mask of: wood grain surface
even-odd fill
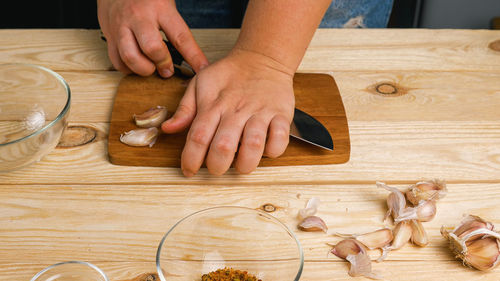
[[[114,101],[108,139],[108,152],[110,163],[117,165],[163,167],[180,167],[181,154],[186,140],[187,131],[176,134],[160,134],[154,145],[150,147],[133,147],[120,142],[120,136],[126,132],[137,129],[132,117],[156,106],[165,106],[169,112],[169,117],[174,113],[183,95],[189,80],[181,77],[173,77],[169,79],[162,79],[155,75],[148,77],[142,77],[131,75],[123,78],[119,85]],[[349,159],[350,151],[349,132],[343,104],[338,89],[332,76],[324,74],[307,74],[299,73],[294,76],[294,90],[296,107],[306,112],[323,124],[330,134],[333,140],[334,148],[331,152],[292,138],[285,152],[277,159],[263,157],[258,166],[318,165],[346,163]]]
[[[270,213],[292,228],[302,244],[305,254],[304,281],[356,280],[347,275],[348,263],[329,255],[325,242],[335,242],[337,238],[319,233],[306,233],[296,230],[296,213],[310,197],[316,196],[323,200],[318,213],[333,231],[360,232],[382,227],[386,192],[375,187],[375,181],[380,180],[402,188],[421,179],[440,178],[447,180],[450,193],[438,204],[438,214],[434,220],[423,224],[430,237],[430,246],[419,248],[409,245],[390,253],[388,261],[373,264],[374,270],[381,272],[386,280],[451,280],[496,281],[500,279],[500,267],[485,274],[465,267],[451,255],[439,233],[441,225],[454,225],[466,212],[482,216],[500,227],[500,50],[500,31],[474,30],[346,30],[324,29],[317,32],[300,67],[299,72],[325,73],[335,77],[346,110],[352,150],[349,162],[343,164],[312,166],[260,167],[251,175],[239,175],[233,170],[221,177],[210,176],[204,168],[196,177],[186,179],[177,168],[119,166],[110,164],[107,157],[107,141],[113,102],[122,74],[112,70],[105,48],[97,30],[0,30],[0,63],[18,62],[39,64],[56,70],[68,81],[73,95],[70,122],[67,138],[69,145],[59,147],[38,163],[17,171],[0,174],[0,281],[27,280],[44,267],[65,260],[87,260],[101,267],[112,281],[141,281],[155,271],[154,256],[158,242],[166,230],[185,215],[204,208],[223,205],[232,205],[275,210]],[[237,38],[238,30],[194,30],[195,37],[211,61],[224,57]],[[374,251],[369,254],[374,260],[379,253]]]

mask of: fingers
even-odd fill
[[[220,120],[220,115],[209,111],[199,112],[192,124],[187,136],[186,143],[181,156],[181,168],[185,176],[187,177],[194,176],[200,168],[205,158],[209,146],[212,140]]]
[[[141,50],[144,54],[148,58],[155,64],[159,74],[163,77],[167,78],[173,75],[174,70],[172,61],[171,56],[158,28],[149,22],[145,21],[141,21],[134,27],[133,31]]]
[[[195,94],[196,80],[195,76],[190,82],[173,116],[162,124],[161,129],[166,133],[175,133],[179,132],[183,130],[189,126],[193,120],[196,114],[196,98]]]
[[[155,65],[143,54],[138,45],[133,33],[130,29],[126,28],[122,28],[120,31],[118,45],[118,51],[122,60],[130,70],[140,75],[144,76],[148,76],[152,74],[155,70]]]
[[[117,48],[115,43],[111,41],[108,40],[108,47],[107,45],[109,57],[115,69],[124,73],[127,74],[131,73],[131,71],[121,59]]]
[[[276,115],[271,121],[269,126],[268,137],[265,148],[264,154],[271,158],[275,158],[281,155],[285,150],[289,142],[290,121],[287,120],[284,116],[280,115]]]
[[[196,73],[208,65],[208,61],[204,54],[196,42],[189,28],[181,16],[178,12],[173,12],[170,17],[160,18],[160,25],[169,40],[174,46],[183,56],[186,61],[192,66]]]
[[[261,117],[253,116],[248,121],[245,126],[244,132],[241,139],[241,143],[235,165],[235,169],[242,174],[247,174],[253,171],[258,165],[261,159],[264,150],[269,123],[269,121]]]

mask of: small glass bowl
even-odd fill
[[[109,281],[105,274],[101,269],[94,265],[90,263],[81,261],[68,261],[55,264],[47,267],[36,274],[30,281]]]
[[[157,271],[161,281],[200,281],[203,274],[226,268],[230,268],[247,272],[264,281],[299,281],[303,267],[303,252],[300,244],[293,232],[285,225],[273,216],[258,210],[243,207],[225,206],[211,208],[196,212],[184,218],[177,223],[165,234],[158,247],[156,259]]]
[[[47,154],[57,145],[61,135],[67,124],[67,117],[70,107],[71,94],[69,86],[60,75],[44,67],[27,64],[2,64],[0,68],[0,172],[15,170],[38,161]]]

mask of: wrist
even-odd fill
[[[279,72],[291,78],[294,76],[296,69],[290,67],[276,59],[271,56],[265,54],[258,51],[247,49],[241,46],[235,46],[230,52],[227,57],[243,67],[258,71],[265,69],[272,70]]]

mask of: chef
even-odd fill
[[[317,27],[367,27],[385,27],[392,5],[392,0],[347,0],[341,1],[321,0],[213,0],[209,1],[195,0],[169,0],[98,0],[98,17],[103,32],[107,39],[109,57],[115,68],[125,73],[134,73],[144,76],[152,75],[156,70],[164,79],[172,76],[174,70],[171,57],[162,39],[162,31],[198,74],[190,82],[174,116],[162,124],[162,130],[167,133],[174,133],[190,128],[181,157],[181,167],[185,176],[190,177],[197,173],[204,161],[210,174],[223,175],[233,163],[237,172],[247,174],[255,169],[263,155],[273,158],[281,155],[289,143],[289,132],[294,110],[293,76],[299,65]],[[223,58],[210,64],[193,37],[189,27],[230,27],[239,24],[237,14],[244,15],[239,36],[232,50]]]

